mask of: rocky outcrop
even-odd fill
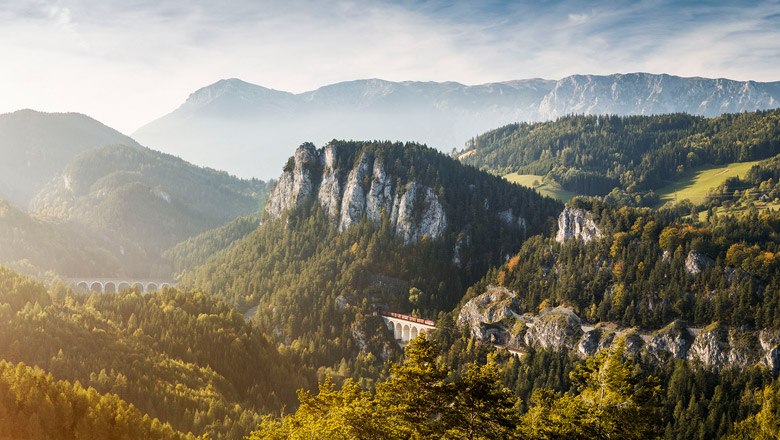
[[[462,307],[457,320],[459,326],[467,328],[477,341],[498,344],[520,352],[532,347],[537,349],[568,350],[581,356],[592,356],[620,341],[629,355],[642,354],[658,361],[673,359],[687,360],[712,369],[719,369],[727,367],[745,367],[762,363],[774,373],[780,372],[780,331],[751,331],[731,328],[714,323],[702,329],[689,327],[681,321],[676,321],[657,331],[642,332],[634,328],[620,328],[613,323],[585,324],[571,309],[564,307],[548,308],[537,314],[520,314],[521,295],[503,287],[489,286],[484,293],[473,298]]]
[[[582,209],[566,206],[558,218],[558,231],[555,238],[557,242],[563,243],[571,239],[579,239],[587,242],[599,238],[603,235],[602,232],[595,223],[590,212]]]
[[[315,180],[314,170],[319,167],[320,157],[314,146],[310,144],[304,144],[296,150],[293,159],[294,166],[287,168],[278,181],[265,205],[265,211],[270,217],[277,218],[285,211],[299,206],[314,192]]]
[[[529,328],[525,335],[524,340],[526,345],[546,349],[559,349],[564,348],[570,350],[577,346],[582,332],[580,318],[575,314],[566,308],[561,307],[553,309],[548,309],[544,311],[535,319],[528,323]]]
[[[478,340],[505,343],[509,340],[511,331],[518,316],[516,312],[519,304],[519,299],[517,294],[503,287],[489,286],[486,292],[470,300],[462,307],[457,319],[458,325],[469,329],[471,334]]]
[[[685,263],[685,267],[687,272],[691,275],[696,275],[700,273],[706,269],[712,267],[715,263],[713,259],[701,253],[694,251],[690,251],[686,258]]]
[[[774,374],[780,372],[780,331],[776,330],[764,330],[759,333],[758,340],[763,353],[761,362],[769,368]]]
[[[601,327],[587,328],[583,328],[584,332],[577,345],[577,351],[581,354],[587,356],[591,356],[596,354],[603,349],[609,347],[613,342],[616,335],[615,331],[606,327]]]
[[[315,195],[315,199],[322,209],[342,231],[366,218],[377,223],[383,214],[387,215],[396,234],[406,243],[419,242],[423,237],[438,238],[447,229],[448,220],[442,203],[434,190],[413,180],[403,183],[387,173],[382,160],[367,152],[361,153],[355,165],[349,170],[339,169],[337,146],[329,145],[318,152],[312,144],[304,144],[296,150],[295,155],[284,171],[266,204],[265,212],[271,218],[278,218],[286,211],[300,206]],[[525,226],[524,220],[512,219],[519,225]]]
[[[660,359],[670,356],[677,359],[686,359],[690,347],[694,338],[690,331],[680,321],[676,321],[654,334],[647,347],[648,352]]]

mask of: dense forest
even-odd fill
[[[259,228],[198,268],[183,275],[180,285],[184,288],[207,292],[222,298],[242,311],[257,307],[254,319],[261,329],[301,357],[303,363],[345,373],[368,380],[374,379],[382,365],[397,349],[373,315],[377,307],[434,317],[439,310],[451,310],[469,285],[483,276],[486,270],[517,250],[525,235],[547,231],[561,204],[462,164],[436,151],[416,144],[338,143],[338,170],[346,175],[365,153],[382,158],[388,176],[402,183],[412,180],[431,187],[440,195],[448,221],[443,237],[406,244],[391,226],[387,211],[376,223],[365,219],[342,232],[313,199],[275,219],[269,219]],[[526,218],[525,228],[502,221],[495,211],[516,212]],[[292,172],[293,162],[285,167]]]
[[[77,382],[57,381],[49,374],[38,368],[31,368],[21,363],[15,365],[0,360],[0,437],[12,439],[48,440],[57,439],[194,439],[194,435],[177,432],[169,425],[143,414],[114,394],[100,394],[93,387],[85,388]]]
[[[647,116],[567,116],[551,122],[511,124],[478,136],[469,142],[460,157],[464,163],[500,174],[516,172],[522,174],[538,174],[559,183],[564,189],[586,195],[604,195],[616,188],[630,194],[644,195],[681,176],[687,171],[706,164],[716,164],[763,159],[776,154],[780,148],[780,109],[747,113],[725,114],[711,119],[683,114]]]
[[[615,208],[596,199],[575,199],[571,205],[590,210],[606,237],[586,244],[575,239],[562,244],[543,236],[532,237],[524,243],[519,253],[501,267],[489,271],[485,278],[471,287],[465,299],[483,291],[487,285],[500,285],[522,293],[521,311],[537,311],[542,303],[549,305],[565,304],[592,322],[613,321],[626,327],[659,328],[676,319],[683,319],[701,327],[715,321],[736,326],[748,325],[759,328],[780,328],[780,219],[780,213],[751,211],[740,215],[713,215],[702,221],[694,221],[685,207],[657,210],[646,208]],[[701,271],[693,270],[685,260],[695,257],[700,261]]]
[[[756,372],[732,372],[719,376],[700,370],[693,370],[680,361],[667,370],[651,369],[639,359],[628,355],[621,343],[586,360],[573,363],[566,369],[557,369],[561,355],[540,353],[519,362],[488,349],[471,346],[472,360],[450,367],[439,352],[437,343],[421,335],[406,347],[403,362],[390,363],[389,374],[369,390],[348,379],[339,388],[329,378],[321,383],[317,394],[299,392],[300,406],[296,412],[279,418],[269,416],[249,438],[253,440],[301,438],[354,439],[386,438],[391,439],[426,438],[475,439],[559,439],[592,438],[647,439],[656,438],[675,439],[684,438],[775,439],[780,427],[780,383]],[[516,384],[533,380],[533,392],[520,397],[504,384],[513,378]],[[541,380],[545,377],[559,376],[567,385]]]
[[[252,232],[259,226],[259,215],[239,217],[221,226],[204,232],[179,243],[163,252],[162,257],[171,267],[174,274],[178,274],[184,271],[193,269],[203,264],[210,258],[223,251],[233,244]]]
[[[295,389],[311,387],[313,374],[299,367],[283,354],[256,328],[245,323],[242,316],[227,306],[203,294],[187,294],[174,290],[144,295],[133,292],[114,295],[79,295],[58,284],[47,290],[42,284],[0,267],[0,358],[13,364],[21,362],[41,368],[58,380],[73,382],[76,398],[87,392],[80,386],[95,388],[88,392],[89,403],[98,398],[94,393],[115,395],[149,417],[155,418],[181,432],[208,433],[214,438],[240,438],[259,423],[261,415],[295,405]]]

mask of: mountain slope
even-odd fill
[[[630,193],[645,193],[686,175],[686,171],[705,165],[716,165],[767,158],[780,152],[780,110],[768,110],[747,113],[725,114],[711,119],[683,114],[648,116],[568,116],[550,122],[512,124],[481,134],[468,143],[466,151],[459,155],[462,162],[500,174],[512,173],[541,175],[561,185],[563,189],[581,194],[604,195],[615,188]]]
[[[67,222],[54,222],[37,219],[6,201],[0,200],[0,262],[13,267],[17,270],[42,278],[48,279],[57,274],[61,276],[80,276],[85,274],[108,277],[119,276],[148,276],[156,259],[148,254],[134,243],[111,234],[98,233],[90,227]]]
[[[292,151],[284,146],[299,144],[306,140],[323,143],[333,138],[414,140],[442,150],[460,147],[475,134],[513,122],[548,120],[573,113],[596,114],[645,115],[679,112],[707,116],[780,107],[780,82],[763,83],[722,79],[690,78],[642,73],[605,75],[575,75],[557,81],[532,79],[468,86],[452,82],[393,82],[376,79],[352,81],[328,85],[312,91],[296,94],[268,89],[235,79],[223,80],[198,90],[174,112],[140,128],[132,135],[145,144],[183,157],[198,164],[208,164],[242,176],[271,177]],[[220,158],[213,158],[215,149],[221,151]]]
[[[194,436],[175,431],[167,424],[161,424],[159,420],[150,418],[115,395],[97,393],[92,389],[85,389],[81,384],[57,381],[40,369],[28,367],[21,363],[15,366],[0,359],[0,408],[4,409],[0,415],[0,437],[8,439],[31,439],[64,440],[77,438],[146,439],[194,439]]]
[[[21,362],[41,368],[58,380],[77,381],[84,386],[95,388],[89,393],[112,393],[147,414],[183,432],[208,433],[211,438],[239,439],[260,421],[260,414],[278,410],[295,402],[295,389],[310,386],[298,368],[261,333],[225,304],[203,294],[187,294],[173,290],[143,295],[133,292],[111,295],[75,295],[59,285],[48,290],[42,285],[0,266],[0,368],[5,361],[15,364]],[[26,395],[31,401],[36,393]],[[108,415],[114,408],[104,408]],[[109,438],[95,433],[98,438]]]
[[[32,214],[41,218],[73,221],[101,230],[109,231],[157,253],[189,237],[227,222],[238,216],[258,212],[267,193],[266,183],[256,180],[242,180],[221,172],[194,166],[178,158],[141,147],[120,145],[111,145],[84,152],[68,164],[62,173],[47,184],[31,203]]]
[[[36,193],[74,158],[80,153],[95,147],[112,144],[138,145],[135,141],[87,116],[74,113],[45,113],[28,110],[21,110],[16,112],[0,115],[0,155],[0,197],[25,209]]]
[[[488,268],[516,250],[527,235],[546,230],[562,205],[496,177],[462,165],[441,153],[415,144],[367,143],[335,141],[319,150],[310,144],[301,145],[288,163],[265,207],[264,224],[195,270],[185,273],[179,285],[217,295],[244,310],[258,306],[255,320],[262,329],[300,355],[306,365],[334,368],[334,375],[360,371],[367,378],[376,377],[383,361],[396,349],[387,337],[384,324],[372,315],[377,305],[399,311],[412,311],[431,316],[456,304],[469,284],[482,276]]]

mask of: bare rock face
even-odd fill
[[[587,356],[593,356],[603,349],[611,346],[614,341],[616,333],[606,328],[595,328],[584,331],[577,346],[577,351],[581,354]]]
[[[692,275],[696,275],[700,273],[704,270],[714,265],[714,260],[711,258],[705,255],[695,251],[691,251],[686,258],[685,263],[685,267],[687,272]]]
[[[342,203],[340,211],[339,229],[342,231],[359,222],[365,213],[366,201],[366,195],[363,185],[370,172],[373,159],[368,154],[363,154],[357,166],[350,172],[343,195]]]
[[[729,347],[727,330],[719,326],[715,325],[710,328],[703,329],[695,338],[690,348],[688,355],[689,359],[695,360],[708,367],[722,367],[728,360]]]
[[[549,348],[557,349],[564,348],[571,350],[576,346],[582,334],[581,323],[580,318],[575,314],[569,310],[562,307],[543,311],[535,321],[530,324],[524,339],[526,345],[544,349]]]
[[[670,355],[676,359],[686,359],[690,347],[694,338],[689,329],[677,320],[654,335],[649,343],[647,347],[648,352],[658,358],[663,358]]]
[[[586,242],[602,237],[602,232],[595,223],[590,212],[582,209],[569,207],[567,205],[558,217],[558,231],[556,235],[556,242],[563,243],[571,239],[580,239]]]
[[[517,311],[519,299],[517,294],[503,287],[489,286],[486,292],[470,300],[462,307],[457,320],[459,326],[468,328],[473,336],[480,341],[489,341],[501,343],[505,343],[509,340],[511,331],[518,317]]]
[[[392,216],[392,212],[387,212],[393,204],[393,188],[392,183],[385,171],[383,164],[379,160],[375,160],[373,166],[370,188],[366,202],[366,214],[369,219],[373,221],[380,221],[383,211]]]
[[[760,360],[764,364],[774,373],[780,372],[780,331],[776,330],[762,330],[758,337],[760,346],[764,353],[764,357]]]
[[[383,213],[388,216],[397,235],[407,244],[418,242],[424,237],[435,239],[442,235],[448,226],[448,220],[442,203],[433,189],[413,181],[401,185],[387,173],[381,160],[368,153],[362,153],[356,165],[350,170],[339,170],[337,164],[338,148],[329,144],[319,153],[312,144],[304,144],[296,150],[293,159],[279,179],[266,204],[265,213],[272,218],[278,218],[286,211],[302,205],[307,199],[316,194],[316,201],[342,232],[365,217],[372,221],[380,221]],[[519,224],[525,225],[524,220],[516,219]]]
[[[411,182],[399,200],[398,205],[394,204],[391,218],[396,226],[396,233],[402,237],[405,243],[418,241],[425,236],[435,238],[443,233],[447,225],[447,219],[442,205],[431,188],[418,186],[415,182]],[[423,208],[419,223],[415,221],[415,208],[419,203]]]
[[[336,165],[335,148],[333,145],[329,145],[324,148],[322,156],[323,168],[322,178],[318,194],[318,200],[321,206],[330,218],[335,218],[340,214],[342,187],[337,175]]]
[[[514,226],[521,230],[525,233],[527,229],[527,223],[525,218],[521,216],[517,216],[513,213],[511,209],[507,209],[498,213],[498,217],[505,225],[510,226]]]
[[[313,169],[319,167],[320,160],[319,155],[313,145],[305,144],[298,148],[294,154],[293,167],[283,173],[265,205],[265,212],[272,217],[279,217],[283,212],[301,205],[313,192],[315,183]]]

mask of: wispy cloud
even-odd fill
[[[126,132],[176,107],[191,91],[221,78],[236,77],[278,89],[303,91],[328,83],[359,78],[380,77],[392,80],[451,80],[475,83],[530,77],[558,78],[575,73],[606,73],[637,71],[665,72],[689,76],[721,76],[739,79],[780,80],[780,1],[750,2],[677,2],[668,0],[618,1],[486,1],[482,2],[345,0],[337,2],[268,0],[195,1],[112,0],[0,1],[0,51],[4,58],[0,76],[0,112],[24,107],[85,112]]]

